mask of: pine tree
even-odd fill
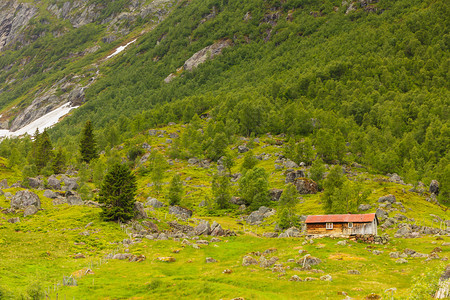
[[[84,128],[82,133],[82,137],[80,143],[80,148],[81,160],[84,162],[88,163],[92,160],[98,157],[98,155],[96,149],[96,142],[94,138],[93,132],[92,125],[91,121],[87,121]]]
[[[127,166],[118,163],[114,165],[110,171],[105,176],[99,194],[98,202],[106,204],[102,208],[102,216],[107,220],[114,220],[126,221],[132,218],[136,192],[137,192],[137,186],[135,177]]]
[[[44,132],[36,137],[35,138],[34,146],[35,150],[35,163],[39,172],[44,168],[45,168],[48,163],[53,160],[53,153],[52,149],[53,147],[48,134],[46,130],[44,130]]]
[[[239,193],[246,203],[252,209],[257,209],[261,206],[268,205],[269,201],[269,189],[268,176],[264,168],[257,167],[247,171],[242,177],[239,182]]]
[[[231,199],[231,186],[230,177],[223,175],[215,174],[213,178],[212,185],[212,191],[215,201],[215,202],[220,209],[224,209],[228,207],[229,200]]]
[[[180,204],[183,191],[183,185],[179,174],[177,174],[173,176],[173,177],[169,187],[168,197],[170,206],[171,205],[178,205]]]
[[[63,173],[64,171],[66,159],[63,151],[61,147],[59,147],[58,150],[55,155],[54,159],[52,163],[52,167],[54,174]]]
[[[289,184],[287,188],[283,192],[278,203],[279,210],[279,226],[284,229],[296,225],[297,221],[295,217],[294,209],[298,202],[299,202],[298,197],[298,193],[296,188],[293,184]]]

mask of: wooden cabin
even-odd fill
[[[332,215],[312,215],[308,216],[305,222],[306,226],[306,234],[312,234],[337,235],[347,235],[366,234],[377,235],[378,220],[374,212],[370,214],[354,214]]]

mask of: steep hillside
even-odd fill
[[[61,37],[47,34],[28,45],[6,51],[1,57],[3,88],[0,98],[4,123],[14,130],[67,101],[77,106],[85,103],[49,133],[60,146],[73,143],[86,120],[92,120],[101,137],[100,148],[105,149],[147,128],[173,121],[189,122],[194,115],[206,113],[241,135],[285,133],[299,138],[310,137],[315,145],[334,136],[336,140],[331,148],[317,146],[322,157],[327,161],[356,162],[370,165],[382,173],[401,173],[409,183],[421,180],[428,184],[433,178],[443,182],[449,175],[449,141],[448,40],[448,20],[449,4],[445,1],[385,1],[348,2],[329,1],[247,1],[244,6],[240,1],[196,1],[160,4],[174,7],[171,16],[156,26],[151,20],[170,10],[149,10],[155,13],[142,20],[136,14],[145,8],[146,3],[121,1],[92,4],[42,3],[39,11],[53,22],[42,21],[27,28],[45,32],[54,32],[50,25],[61,24],[70,29]],[[121,26],[125,27],[126,39],[122,40],[124,45],[135,40],[124,53],[105,60],[119,42],[107,43],[111,34],[119,35]],[[125,14],[132,21],[117,25]],[[28,42],[34,35],[28,35]]]

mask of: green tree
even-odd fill
[[[45,129],[44,132],[35,136],[35,140],[33,146],[34,161],[39,173],[44,168],[52,161],[53,157],[53,150],[52,152],[53,147],[49,136],[47,131]]]
[[[251,210],[257,209],[261,206],[268,205],[269,203],[269,191],[268,176],[264,168],[257,167],[247,171],[242,177],[239,182],[239,193]]]
[[[244,173],[254,168],[258,163],[258,159],[254,156],[252,151],[249,151],[245,153],[243,162],[241,166],[241,172]]]
[[[106,174],[99,193],[99,202],[106,204],[102,208],[102,217],[107,220],[115,220],[125,221],[130,220],[133,216],[133,212],[135,197],[137,190],[136,179],[129,168],[125,165],[119,164],[115,164],[110,171]]]
[[[326,168],[322,160],[320,158],[315,160],[314,160],[311,166],[310,171],[310,178],[316,182],[320,186],[322,186],[323,178]]]
[[[164,156],[160,153],[156,151],[152,152],[149,158],[150,162],[151,176],[151,178],[157,191],[160,191],[162,186],[162,179],[164,178],[164,174],[165,172],[168,168],[169,167],[167,162]]]
[[[370,193],[371,192],[362,188],[361,180],[353,183],[347,179],[343,173],[342,167],[336,164],[330,171],[327,177],[324,181],[324,192],[322,196],[326,213],[335,213],[340,214],[356,212],[359,205],[362,201],[366,200]]]
[[[295,215],[295,207],[299,202],[297,189],[293,184],[289,184],[282,194],[278,203],[278,223],[281,228],[285,229],[296,225],[298,220]]]
[[[222,174],[216,174],[213,176],[212,187],[212,192],[216,204],[220,209],[224,209],[228,207],[230,199],[231,199],[231,184],[230,177],[227,176]]]
[[[56,174],[63,173],[64,171],[66,162],[66,158],[62,148],[60,147],[59,147],[56,153],[52,163],[52,169],[54,174]]]
[[[169,204],[172,205],[179,205],[181,201],[183,190],[183,184],[181,180],[181,178],[179,174],[175,174],[172,179],[170,183],[168,194]]]
[[[94,137],[92,125],[91,121],[88,120],[85,124],[85,125],[82,132],[82,136],[80,142],[80,148],[81,160],[84,162],[88,163],[92,160],[98,157],[96,146],[96,142]]]

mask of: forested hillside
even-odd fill
[[[248,1],[244,4],[237,1],[193,1],[180,3],[169,18],[141,37],[122,55],[99,67],[101,76],[86,90],[86,103],[49,133],[57,144],[67,145],[75,140],[86,120],[92,120],[102,139],[99,143],[101,149],[108,148],[145,129],[169,122],[189,122],[194,115],[207,113],[231,134],[258,135],[269,132],[274,134],[285,133],[297,140],[309,138],[320,156],[327,162],[349,163],[353,161],[370,165],[378,172],[403,174],[410,183],[438,178],[442,183],[449,175],[449,104],[448,55],[449,45],[448,22],[449,4],[445,1],[363,1],[351,3],[336,1]],[[222,54],[190,71],[179,69],[195,52],[220,40],[229,40],[232,44]],[[76,31],[77,39],[66,34],[57,45],[75,50],[68,41],[79,47],[85,35],[90,40],[101,35],[101,27],[90,24]],[[39,47],[45,40],[38,39],[35,43],[18,51],[8,51],[2,57],[3,65]],[[1,94],[4,103],[11,97],[16,97],[27,87],[23,85]],[[35,81],[39,80],[40,73],[27,66],[23,68],[24,75],[36,72]],[[163,80],[171,73],[177,74],[168,84]],[[8,157],[11,149],[7,145],[1,154]],[[54,53],[64,58],[64,51],[56,49]],[[201,151],[190,155],[209,155]],[[65,68],[65,73],[70,76],[71,68]],[[52,52],[44,51],[50,58]]]

